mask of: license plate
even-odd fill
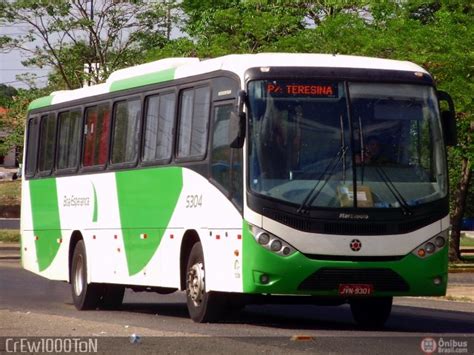
[[[340,284],[339,287],[339,295],[344,296],[368,296],[372,294],[373,292],[373,285],[369,284]]]

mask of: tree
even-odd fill
[[[185,29],[195,40],[195,54],[213,56],[231,53],[276,51],[291,52],[335,53],[371,56],[412,61],[419,64],[432,73],[439,89],[449,92],[455,101],[459,139],[459,144],[449,149],[451,193],[451,218],[452,230],[450,244],[450,260],[459,260],[460,225],[465,210],[472,178],[474,151],[472,123],[474,119],[474,80],[474,55],[471,47],[474,42],[474,4],[467,0],[411,0],[400,2],[352,1],[337,2],[329,0],[284,2],[276,0],[218,1],[214,7],[207,1],[183,0],[183,7],[189,19]]]
[[[140,0],[128,1],[106,0],[59,0],[55,1],[37,0],[19,0],[15,1],[1,1],[0,6],[0,21],[7,24],[27,26],[28,30],[24,35],[0,36],[0,46],[3,50],[20,49],[28,53],[32,56],[23,62],[24,65],[41,67],[48,66],[52,67],[67,89],[76,88],[82,86],[84,79],[97,83],[102,82],[114,70],[141,62],[143,57],[141,53],[143,48],[147,49],[151,46],[161,46],[165,43],[170,32],[170,11],[175,5],[175,1],[155,2]],[[84,72],[84,63],[89,68],[100,68]]]
[[[184,0],[182,6],[188,17],[184,30],[195,40],[196,55],[203,57],[214,57],[231,53],[253,53],[260,52],[263,46],[275,41],[284,36],[293,35],[300,31],[304,28],[302,12],[298,7],[279,5],[277,1],[220,1],[212,2],[206,1]]]
[[[8,106],[13,97],[17,94],[17,91],[14,87],[3,84],[0,84],[0,107],[4,108]]]
[[[24,140],[24,132],[26,120],[26,114],[29,103],[35,99],[46,95],[49,89],[35,89],[24,90],[26,89],[18,89],[16,93],[8,103],[6,113],[0,116],[0,130],[9,133],[0,144],[0,155],[3,155],[12,149],[16,147],[18,154],[17,159],[21,162]]]

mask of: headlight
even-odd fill
[[[258,240],[257,240],[259,244],[264,245],[268,244],[270,240],[270,236],[266,233],[263,232],[258,235]]]
[[[261,246],[270,251],[276,254],[283,256],[290,256],[297,251],[290,245],[278,237],[262,229],[252,225],[250,225],[250,230],[255,239]]]
[[[436,246],[436,247],[441,248],[446,244],[446,241],[444,237],[442,236],[437,236],[434,241],[434,242]]]
[[[447,242],[448,236],[448,230],[442,232],[438,235],[426,241],[415,249],[412,253],[416,255],[421,258],[424,258],[436,253],[444,248]]]

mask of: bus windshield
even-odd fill
[[[338,82],[298,79],[294,80],[257,80],[249,82],[249,185],[253,193],[306,208],[318,207],[341,208],[400,208],[408,210],[414,206],[446,197],[447,193],[446,161],[437,101],[434,89],[430,86],[405,84]]]

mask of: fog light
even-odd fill
[[[436,249],[434,244],[430,242],[425,244],[425,249],[427,253],[432,254],[435,250]]]
[[[446,242],[444,238],[440,236],[439,236],[435,238],[434,242],[437,247],[440,248],[444,246]]]
[[[278,240],[273,240],[270,246],[271,250],[276,252],[280,250],[281,250],[282,246],[282,242]]]
[[[433,279],[433,283],[436,285],[440,285],[442,282],[442,281],[441,277],[436,277]]]
[[[263,284],[268,284],[270,280],[269,276],[266,274],[262,274],[260,277],[260,282]]]
[[[261,233],[258,237],[258,243],[262,245],[264,245],[268,244],[268,243],[270,239],[269,235],[265,233]]]

